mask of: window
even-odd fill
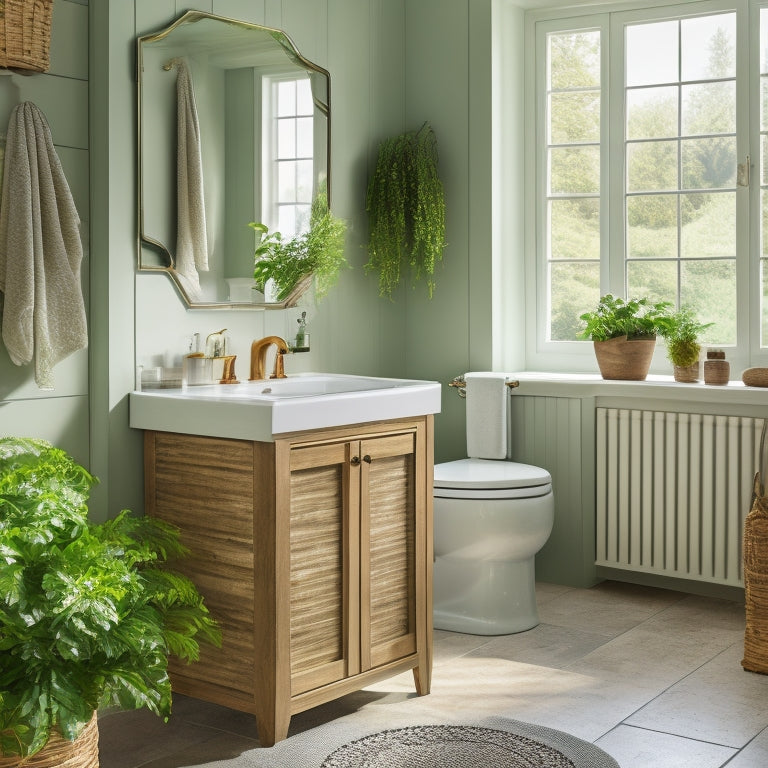
[[[704,341],[731,348],[729,355],[736,365],[768,364],[768,239],[763,230],[768,221],[768,113],[768,2],[709,1],[536,22],[535,60],[537,197],[536,201],[537,351],[530,357],[546,367],[556,367],[559,353],[591,355],[588,345],[575,341],[582,325],[578,315],[593,308],[601,294],[644,297],[693,307],[703,322],[714,322]],[[760,35],[750,39],[749,27],[760,23]],[[754,165],[750,187],[750,156],[762,158]]]
[[[285,237],[292,237],[307,230],[309,225],[313,188],[313,161],[314,149],[313,112],[314,108],[309,78],[305,75],[301,77],[270,75],[263,81],[263,157],[271,159],[263,166],[263,216],[270,229],[277,229]]]

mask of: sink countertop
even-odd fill
[[[441,388],[439,382],[332,374],[299,374],[286,379],[257,381],[230,385],[217,384],[132,392],[130,396],[130,426],[134,428],[269,442],[283,433],[418,416],[440,412]]]

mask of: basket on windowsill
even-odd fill
[[[28,70],[43,72],[48,70],[50,62],[49,52],[50,44],[53,0],[0,0],[0,67],[19,70]]]

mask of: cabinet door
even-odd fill
[[[351,465],[351,444],[345,441],[291,448],[290,455],[290,667],[292,696],[356,674],[360,671],[359,648],[356,629],[359,625],[359,511],[358,506],[360,472],[356,465]]]
[[[368,438],[360,441],[361,474],[361,664],[364,671],[415,653],[417,649],[417,569],[423,565],[417,555],[424,547],[418,520],[423,519],[423,488],[417,488],[418,431],[410,431],[405,433]]]

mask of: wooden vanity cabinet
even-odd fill
[[[269,443],[148,431],[145,436],[146,512],[178,525],[191,555],[177,566],[194,580],[223,629],[223,649],[202,648],[200,662],[188,666],[172,662],[171,677],[175,691],[255,714],[260,740],[266,747],[286,737],[291,715],[411,668],[418,694],[429,693],[432,657],[432,415],[416,418],[286,435]]]

